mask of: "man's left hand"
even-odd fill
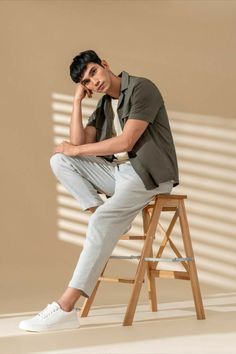
[[[78,146],[72,144],[66,141],[64,141],[54,149],[54,153],[62,153],[68,156],[77,156],[78,154]]]

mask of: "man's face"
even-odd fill
[[[90,90],[94,92],[103,93],[108,92],[106,91],[110,88],[111,82],[109,67],[109,66],[105,60],[102,60],[102,63],[103,67],[95,63],[89,63],[81,80],[80,83],[85,86]]]

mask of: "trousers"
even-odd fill
[[[50,160],[52,171],[60,182],[78,202],[83,211],[92,207],[97,207],[96,211],[90,216],[87,229],[86,237],[79,258],[68,287],[79,289],[84,297],[90,297],[99,277],[119,239],[128,229],[134,219],[137,215],[150,201],[156,194],[171,193],[174,184],[170,181],[162,183],[156,188],[149,190],[146,189],[142,180],[133,168],[129,161],[121,164],[114,162],[110,162],[103,158],[94,156],[72,157],[67,156],[61,153],[57,153],[52,156]],[[108,198],[104,201],[98,193],[104,193]]]

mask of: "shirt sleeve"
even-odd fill
[[[96,127],[96,109],[88,119],[88,121],[86,125],[86,127],[91,126]]]
[[[142,79],[134,88],[131,99],[131,108],[129,114],[129,119],[134,119],[143,120],[152,123],[155,119],[159,110],[164,103],[162,96],[158,89],[154,83],[147,79]]]

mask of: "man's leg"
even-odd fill
[[[98,157],[80,157],[76,158],[68,157],[62,154],[54,154],[51,159],[50,162],[53,172],[61,183],[78,201],[83,210],[87,210],[94,213],[98,206],[103,204],[103,201],[99,195],[98,191],[110,196],[114,193],[115,187],[115,180],[114,173],[115,169],[114,164],[108,162],[102,158]],[[57,301],[63,310],[70,311],[73,309],[75,303],[83,293],[79,289],[71,288],[67,288],[63,295]]]
[[[115,192],[112,197],[107,200],[103,205],[99,206],[90,218],[85,243],[72,278],[66,291],[59,300],[65,307],[67,303],[69,309],[73,307],[76,301],[72,300],[73,296],[70,297],[70,291],[77,289],[83,290],[83,296],[90,296],[103,269],[120,237],[142,208],[151,200],[153,196],[159,193],[170,193],[173,186],[171,182],[167,182],[152,190],[146,190],[145,186],[130,164],[123,164],[115,168],[115,173],[116,181]]]
[[[163,183],[160,187],[150,191],[145,190],[143,183],[130,164],[124,164],[115,168],[115,192],[112,197],[98,207],[90,218],[86,237],[83,249],[71,280],[68,287],[59,300],[48,305],[45,309],[29,320],[20,321],[19,328],[30,331],[43,331],[74,328],[79,328],[79,323],[76,311],[73,307],[81,294],[88,297],[90,296],[103,269],[121,235],[122,235],[138,213],[151,199],[156,193],[170,193],[172,187],[172,183]],[[69,172],[70,168],[64,163],[70,159],[63,159],[63,176],[61,179],[67,184],[71,175]],[[81,200],[80,185],[77,185],[78,192],[73,185],[72,187],[75,197]],[[92,190],[90,202],[96,199]],[[113,179],[113,172],[110,171],[108,180]],[[106,188],[106,195],[109,188],[111,193],[111,187]],[[87,210],[93,206],[88,204]],[[86,187],[90,188],[91,186],[85,183]],[[86,200],[81,199],[86,205]],[[58,171],[58,175],[60,170],[57,165]],[[82,164],[78,162],[81,168]],[[97,162],[93,159],[93,163]],[[82,176],[80,175],[78,182]],[[71,160],[72,164],[75,161]]]
[[[78,201],[83,210],[95,211],[98,206],[103,204],[103,201],[98,194],[98,191],[104,193],[109,196],[113,194],[115,189],[114,164],[108,162],[102,158],[98,157],[68,157],[62,154],[55,154],[50,160],[53,171],[59,180],[66,188]],[[19,322],[19,328],[23,330],[41,332],[39,331],[79,328],[79,323],[76,309],[72,308],[82,293],[78,288],[68,288],[57,302],[54,301],[32,318]]]

